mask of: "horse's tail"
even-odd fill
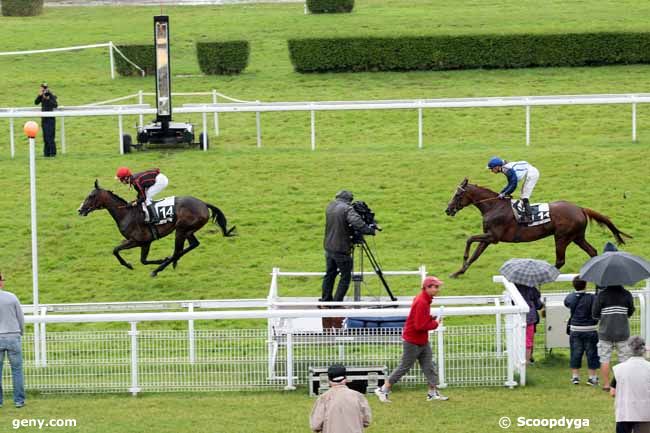
[[[612,232],[615,237],[618,244],[624,244],[625,242],[623,238],[631,239],[631,236],[619,230],[612,222],[609,218],[591,209],[587,208],[582,208],[583,213],[587,216],[589,220],[595,221],[601,226],[606,226]]]
[[[221,210],[217,207],[213,205],[206,203],[206,205],[212,212],[212,219],[213,223],[218,224],[222,231],[224,237],[228,237],[235,236],[234,229],[235,231],[235,226],[234,226],[227,230],[227,221],[226,217]]]

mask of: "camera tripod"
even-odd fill
[[[383,272],[372,251],[363,237],[362,236],[360,241],[355,239],[354,247],[354,251],[358,257],[357,263],[359,263],[360,268],[360,272],[353,272],[352,276],[352,280],[354,283],[354,301],[360,301],[361,297],[361,284],[363,281],[363,264],[364,254],[368,259],[374,271],[379,278],[388,295],[392,301],[396,301],[397,299],[393,294],[388,284],[383,275]]]

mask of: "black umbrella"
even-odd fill
[[[601,255],[593,257],[583,265],[580,271],[580,278],[584,280],[594,282],[599,286],[624,285],[630,285],[647,278],[650,278],[650,263],[643,258],[624,252],[616,251],[614,252],[606,252]]]

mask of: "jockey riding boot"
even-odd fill
[[[155,207],[154,204],[147,205],[147,207],[149,215],[149,223],[153,225],[156,224],[159,220],[158,216],[155,211]]]
[[[530,224],[532,221],[532,212],[530,206],[529,200],[528,198],[524,198],[522,199],[524,210],[524,212],[521,219],[521,223],[524,224]]]

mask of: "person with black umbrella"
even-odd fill
[[[593,257],[584,264],[580,271],[580,278],[593,282],[601,288],[593,304],[592,315],[594,319],[600,320],[598,332],[599,339],[598,350],[601,366],[601,375],[603,382],[603,390],[609,391],[609,368],[612,352],[616,350],[619,362],[623,362],[629,357],[628,348],[626,342],[630,335],[629,319],[634,313],[635,309],[632,294],[622,286],[634,284],[643,279],[650,277],[650,263],[640,257],[616,249],[613,245],[608,243],[605,247],[603,254]]]

